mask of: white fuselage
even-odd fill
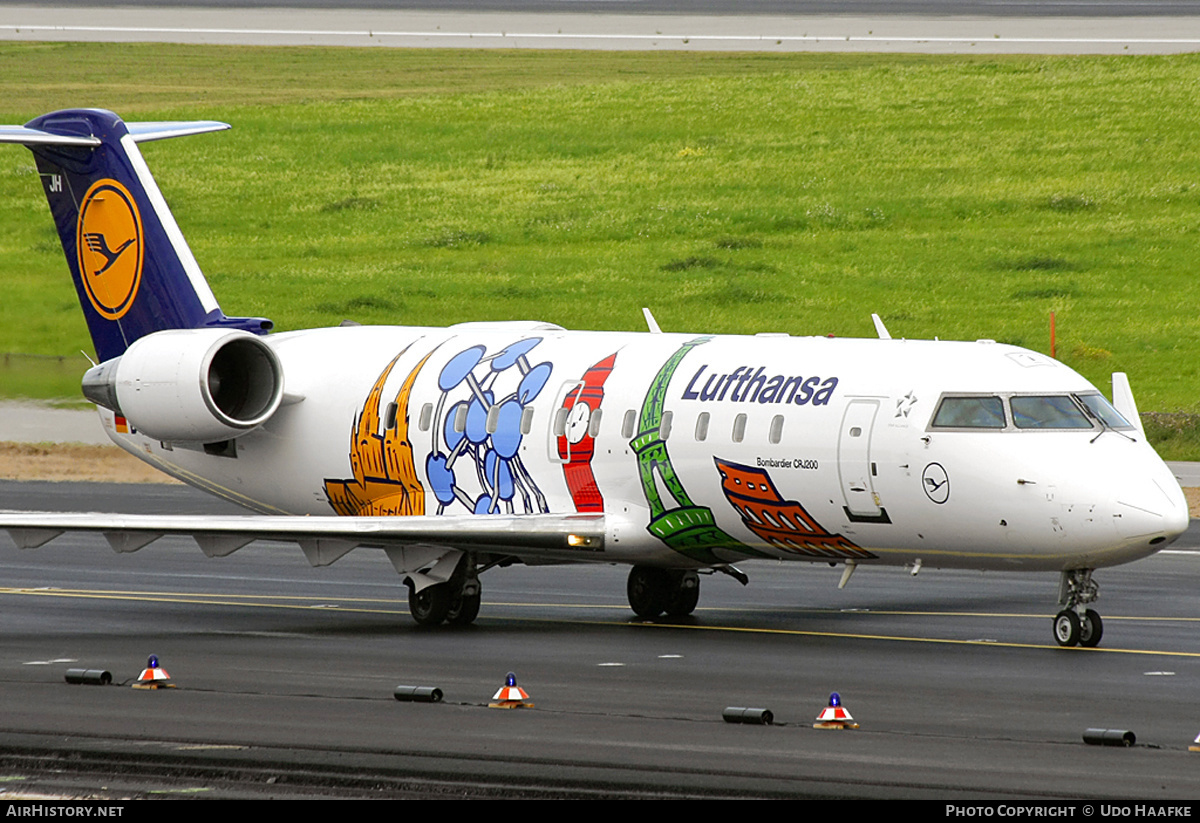
[[[1187,507],[1175,478],[1136,429],[1117,431],[1090,422],[1086,428],[1021,428],[1007,404],[1001,426],[932,425],[933,414],[947,394],[1008,404],[1012,397],[1094,395],[1097,390],[1068,367],[1039,354],[997,343],[581,332],[540,324],[497,323],[438,328],[346,327],[279,334],[266,338],[283,366],[285,402],[263,426],[219,447],[163,443],[120,428],[114,413],[100,409],[106,427],[119,446],[186,482],[266,514],[451,514],[604,512],[608,532],[601,556],[564,555],[562,559],[694,567],[755,557],[991,569],[1060,570],[1118,565],[1152,553],[1186,529]]]

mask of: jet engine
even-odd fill
[[[141,434],[163,441],[208,443],[228,440],[245,434],[266,422],[278,408],[283,398],[283,375],[280,362],[271,347],[259,337],[246,332],[226,329],[183,329],[157,332],[138,339],[121,355],[90,369],[83,378],[84,397],[121,415]]]

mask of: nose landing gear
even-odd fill
[[[1098,597],[1098,585],[1091,579],[1092,569],[1077,569],[1062,572],[1059,593],[1059,604],[1063,609],[1054,617],[1053,632],[1057,644],[1064,647],[1076,646],[1093,647],[1098,645],[1103,633],[1103,623],[1099,614],[1095,610],[1082,608]]]

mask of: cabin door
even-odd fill
[[[844,414],[839,434],[838,449],[839,476],[847,515],[854,521],[886,521],[887,516],[882,508],[873,483],[877,468],[871,458],[871,443],[874,424],[881,403],[875,399],[857,399],[851,401]]]

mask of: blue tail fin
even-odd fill
[[[0,126],[0,142],[22,143],[32,151],[100,362],[120,356],[131,343],[144,336],[165,329],[225,327],[265,334],[274,324],[263,318],[229,318],[222,313],[136,144],[145,141],[226,129],[228,125],[211,121],[170,123],[126,123],[111,112],[92,108],[52,112],[21,126]]]

